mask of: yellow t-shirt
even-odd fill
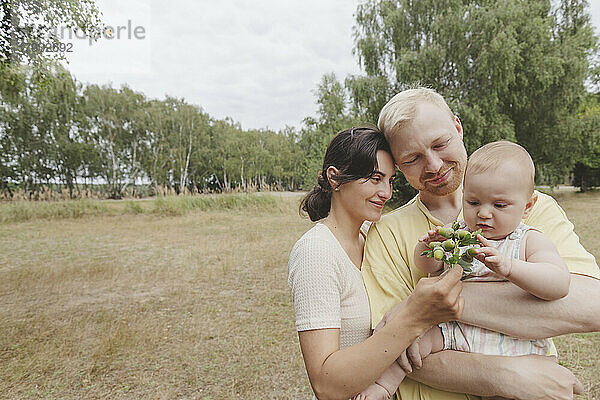
[[[369,297],[371,312],[372,326],[376,326],[386,312],[399,301],[403,300],[410,295],[419,279],[425,276],[414,264],[413,254],[418,238],[428,230],[444,224],[431,214],[417,196],[405,205],[383,216],[380,221],[372,225],[366,241],[362,269],[363,280]],[[571,272],[600,279],[600,271],[593,255],[587,252],[579,242],[579,237],[573,232],[573,226],[562,209],[552,197],[537,191],[538,199],[529,216],[523,222],[540,230],[552,240]],[[407,378],[402,382],[397,392],[398,398],[403,400],[466,399],[476,399],[476,396],[440,391]]]

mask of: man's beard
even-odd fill
[[[456,162],[445,163],[440,170],[444,172],[441,174],[429,174],[425,175],[420,178],[422,188],[421,190],[437,196],[446,196],[456,191],[461,185],[464,175],[465,168],[464,167],[465,163]],[[429,181],[446,173],[452,169],[451,175],[446,182],[440,185],[432,185]]]

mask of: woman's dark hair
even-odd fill
[[[338,133],[332,138],[325,153],[322,169],[318,176],[317,185],[301,200],[300,209],[308,214],[312,222],[326,217],[329,213],[331,205],[331,198],[333,189],[327,177],[327,170],[331,165],[340,172],[331,178],[340,186],[348,182],[363,178],[370,179],[378,168],[377,157],[377,151],[382,150],[392,155],[389,145],[382,132],[375,128],[365,127],[354,127]]]

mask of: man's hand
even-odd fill
[[[553,399],[560,400],[565,399],[572,400],[574,394],[583,394],[583,386],[579,380],[574,376],[572,372],[558,364],[556,358],[536,355],[526,355],[528,356],[506,357],[509,361],[508,367],[511,371],[507,371],[510,375],[507,380],[510,384],[501,389],[501,396],[511,398],[523,400],[530,400]]]
[[[477,255],[473,257],[475,258],[483,263],[491,270],[500,276],[507,277],[512,273],[512,259],[501,254],[486,238],[481,235],[476,236],[482,245],[482,247],[476,248]]]

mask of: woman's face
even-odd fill
[[[355,180],[341,185],[337,191],[334,191],[334,197],[332,200],[332,206],[339,205],[345,213],[354,219],[362,221],[366,220],[375,221],[380,219],[383,206],[391,197],[392,191],[392,183],[395,173],[395,169],[392,157],[385,151],[379,150],[377,154],[378,169],[371,178]]]

